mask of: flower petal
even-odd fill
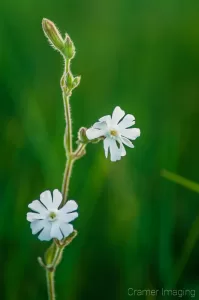
[[[114,139],[110,139],[110,147],[111,161],[113,161],[113,162],[121,159],[121,152],[118,147],[115,140]]]
[[[41,241],[48,241],[52,239],[51,235],[50,234],[51,228],[51,224],[48,222],[46,222],[45,226],[41,232],[38,237]]]
[[[40,194],[40,201],[45,205],[48,210],[51,209],[55,208],[54,207],[53,205],[51,192],[48,190]]]
[[[46,220],[35,220],[37,221],[33,221],[30,226],[32,230],[32,234],[37,234],[40,230],[44,228],[46,224],[46,222],[49,222]]]
[[[118,123],[125,114],[125,113],[118,105],[114,110],[112,116],[112,120],[113,124],[118,124]]]
[[[78,206],[76,202],[74,200],[71,200],[67,201],[65,205],[59,210],[64,213],[69,213],[74,211],[77,210]]]
[[[56,209],[59,207],[62,201],[62,197],[63,199],[61,192],[57,189],[56,188],[53,192],[53,207]]]
[[[120,130],[127,128],[135,124],[135,117],[133,115],[129,114],[127,114],[121,121],[118,125]]]
[[[121,130],[121,135],[132,140],[134,140],[138,137],[140,136],[140,129],[136,128],[127,128],[129,129],[125,129]]]
[[[121,137],[121,141],[126,145],[131,148],[134,148],[134,145],[132,144],[130,140],[125,137]]]
[[[100,118],[99,121],[102,122],[107,122],[105,123],[109,126],[110,125],[112,120],[111,121],[111,116],[110,115],[106,115],[106,116]]]
[[[74,213],[61,213],[59,216],[59,218],[62,222],[67,223],[71,222],[72,221],[78,217],[78,213],[76,212],[72,212]]]
[[[42,214],[46,214],[47,213],[47,209],[42,205],[40,201],[36,200],[32,201],[28,206],[30,208],[34,211],[38,212]]]
[[[104,130],[96,129],[92,127],[88,129],[87,128],[86,135],[89,140],[90,140],[98,138],[104,136],[105,133]]]
[[[27,214],[27,220],[30,222],[32,222],[36,220],[41,220],[46,218],[47,217],[41,214],[29,212]]]
[[[126,155],[126,151],[124,146],[120,138],[119,140],[120,147],[121,155],[121,156],[125,156]]]
[[[56,222],[52,222],[52,228],[51,226],[50,236],[53,238],[57,238],[58,240],[62,240],[63,238],[62,231],[61,233],[60,226],[60,222],[58,221],[54,221]]]
[[[96,122],[92,127],[95,129],[100,129],[106,131],[107,131],[108,127],[107,129],[107,123],[104,121],[100,122]]]
[[[70,235],[73,231],[73,225],[71,224],[69,224],[61,222],[60,224],[60,228],[65,238]]]
[[[103,142],[104,146],[105,154],[106,159],[108,157],[108,153],[110,145],[110,138],[105,138]]]

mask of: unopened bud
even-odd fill
[[[73,88],[73,77],[71,73],[69,72],[67,72],[66,75],[66,80],[65,78],[66,83],[66,87],[70,90],[74,89]]]
[[[73,84],[73,90],[75,88],[80,84],[81,76],[78,76],[74,78],[73,81],[72,86]]]
[[[65,73],[61,78],[60,83],[61,89],[64,89],[65,87]]]
[[[42,25],[44,33],[49,41],[52,47],[54,47],[54,48],[62,53],[63,53],[64,49],[64,41],[58,29],[53,22],[49,20],[44,18],[42,21]]]
[[[66,34],[64,42],[64,54],[67,59],[72,59],[75,55],[75,47],[71,39],[68,34]]]
[[[89,141],[86,135],[87,128],[83,127],[81,127],[78,132],[78,141],[81,143],[88,143]]]

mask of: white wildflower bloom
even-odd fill
[[[104,145],[105,155],[107,158],[110,150],[110,155],[111,161],[116,161],[121,159],[121,157],[126,155],[126,151],[124,145],[134,149],[134,146],[130,140],[134,140],[140,136],[140,129],[136,128],[128,128],[135,124],[135,117],[130,114],[125,115],[125,113],[118,105],[114,110],[112,116],[108,115],[103,117],[98,120],[100,121],[96,123],[90,128],[86,132],[87,138],[90,140],[96,139],[104,136],[104,142],[103,140]]]
[[[27,206],[35,212],[27,212],[27,219],[31,224],[32,234],[36,234],[40,231],[38,238],[43,241],[48,241],[54,238],[61,240],[66,237],[70,235],[73,231],[73,225],[69,224],[73,220],[78,217],[78,213],[74,212],[78,207],[77,203],[73,200],[68,200],[63,207],[59,209],[59,207],[62,201],[62,195],[56,188],[53,192],[53,198],[50,191],[43,192],[40,196],[40,201],[35,200]]]

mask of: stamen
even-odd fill
[[[49,216],[51,219],[55,219],[56,217],[56,216],[55,212],[50,212]]]
[[[110,134],[113,136],[117,136],[118,134],[119,133],[115,130],[110,130]]]

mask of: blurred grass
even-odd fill
[[[182,255],[184,246],[191,247],[193,241],[188,239],[193,222],[198,217],[198,194],[160,176],[161,169],[170,170],[193,182],[198,182],[199,159],[198,154],[199,98],[199,22],[198,15],[199,3],[193,0],[189,1],[104,0],[98,1],[25,1],[0,2],[1,27],[0,68],[1,105],[0,114],[1,135],[0,159],[0,203],[1,215],[0,222],[1,256],[1,298],[6,300],[27,299],[46,299],[45,277],[36,260],[47,249],[47,244],[39,242],[31,233],[25,218],[28,203],[39,196],[45,189],[60,188],[65,160],[63,145],[64,118],[59,81],[63,66],[61,59],[48,45],[41,29],[41,18],[46,17],[56,22],[62,32],[68,31],[77,46],[77,54],[73,64],[73,73],[82,76],[81,86],[73,93],[72,104],[74,134],[82,126],[89,126],[101,116],[111,113],[115,106],[120,105],[126,112],[135,114],[137,127],[141,128],[142,135],[135,143],[135,149],[129,150],[126,157],[115,165],[104,158],[102,145],[88,146],[87,156],[75,164],[70,190],[70,198],[78,200],[80,216],[75,225],[80,235],[65,252],[63,263],[56,272],[57,299],[127,299],[127,289],[173,287],[174,268]],[[197,242],[177,283],[178,288],[198,288],[198,258],[199,246]],[[177,177],[180,184],[183,178]]]

